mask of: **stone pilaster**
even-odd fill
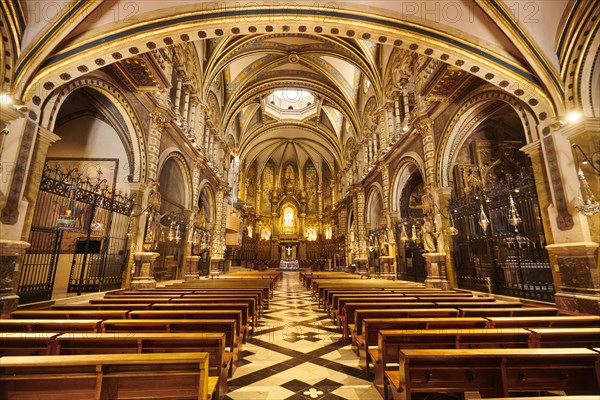
[[[356,227],[358,235],[358,255],[357,259],[364,260],[368,260],[367,239],[367,235],[365,221],[365,195],[364,191],[362,187],[357,187],[355,195],[356,208]]]
[[[141,212],[144,208],[143,204],[147,201],[146,191],[148,187],[143,183],[130,183],[131,194],[135,194],[135,203],[133,208],[134,212],[130,216],[129,222],[130,226],[129,238],[130,258],[128,262],[128,267],[124,275],[123,287],[129,287],[132,277],[135,272],[135,262],[134,255],[138,250],[142,249],[144,237],[144,226],[141,222],[145,223],[146,217],[145,213]]]
[[[433,126],[433,120],[429,118],[423,118],[418,122],[417,129],[418,134],[422,137],[422,141],[424,156],[425,177],[424,178],[426,184],[433,185],[435,181],[435,144]]]
[[[158,165],[162,133],[169,123],[169,118],[166,113],[159,111],[151,113],[151,118],[150,133],[148,139],[148,177],[150,181],[157,182],[158,180]]]
[[[226,188],[224,185],[220,185],[215,196],[215,219],[213,227],[213,236],[211,248],[211,260],[218,260],[222,261],[224,258],[225,234],[225,222],[227,206],[225,199],[226,199]]]
[[[578,168],[582,167],[594,194],[600,186],[600,179],[589,166],[577,165],[575,154],[582,161],[581,155],[572,151],[571,144],[576,143],[582,146],[590,153],[596,150],[593,143],[600,133],[600,129],[597,125],[599,119],[587,119],[575,124],[562,126],[557,130],[542,136],[539,142],[530,143],[522,149],[530,156],[535,176],[538,195],[543,220],[548,252],[552,269],[557,307],[564,311],[600,314],[600,282],[599,278],[600,264],[598,245],[600,214],[588,217],[579,212],[576,207],[581,192],[577,172]]]
[[[143,289],[152,289],[156,287],[156,281],[153,276],[155,260],[159,257],[159,253],[153,252],[136,252],[134,254],[135,270],[130,288],[134,290]]]
[[[61,138],[45,128],[39,127],[35,146],[31,164],[32,168],[30,169],[29,176],[24,192],[24,198],[28,201],[26,214],[22,231],[22,240],[27,240],[30,231],[38,196],[40,184],[43,173],[43,169],[49,147]]]
[[[30,247],[29,243],[21,241],[5,240],[0,240],[0,318],[8,318],[11,312],[16,311],[18,306],[19,298],[16,293],[18,282],[21,261],[26,249]]]
[[[28,170],[34,147],[38,126],[33,121],[26,119],[23,130],[20,133],[14,132],[8,136],[4,151],[8,151],[9,142],[18,141],[18,146],[16,149],[16,159],[14,159],[14,166],[4,206],[0,213],[0,223],[9,226],[13,226],[9,234],[14,239],[22,237],[22,225],[24,221],[24,217],[23,213],[26,209],[26,205],[22,203],[22,197],[27,179]],[[7,234],[7,228],[3,228],[3,236]]]

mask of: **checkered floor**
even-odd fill
[[[229,382],[229,391],[225,399],[246,400],[318,399],[381,400],[380,396],[372,384],[372,377],[358,367],[358,357],[351,351],[350,346],[339,341],[341,335],[333,326],[330,320],[311,298],[310,293],[300,285],[297,272],[284,272],[284,278],[275,292],[269,308],[262,319],[255,335],[243,347],[243,361],[233,377]]]

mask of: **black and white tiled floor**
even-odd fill
[[[300,285],[297,272],[284,272],[284,278],[275,292],[269,308],[264,314],[256,333],[243,347],[244,360],[229,381],[229,391],[225,399],[238,400],[254,400],[315,399],[382,400],[372,383],[372,376],[361,370],[358,365],[358,358],[347,344],[340,342],[341,334],[336,330],[325,312],[319,310],[316,302],[312,301],[310,294]]]

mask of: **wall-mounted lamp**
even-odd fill
[[[483,206],[483,204],[481,204],[480,207],[480,211],[479,224],[485,234],[487,233],[487,229],[489,225],[490,222],[486,214],[485,213]]]
[[[600,173],[600,168],[596,167],[596,164],[600,165],[600,151],[587,155],[577,143],[573,143],[571,148],[575,149],[575,156],[577,167],[577,173],[580,186],[580,192],[577,201],[575,205],[579,212],[589,217],[600,212],[600,205],[591,190],[580,164],[578,153],[579,152],[583,158],[582,164],[586,165],[592,168],[598,176]]]

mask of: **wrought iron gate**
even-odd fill
[[[454,219],[458,232],[453,241],[455,263],[459,287],[469,289],[543,301],[554,302],[554,288],[551,268],[548,257],[535,185],[529,181],[526,185],[512,184],[497,184],[487,192],[463,198],[452,207]],[[510,224],[509,216],[511,209],[510,199],[512,195],[520,220],[516,223]],[[485,218],[490,221],[486,227]]]
[[[17,293],[21,304],[43,301],[51,299],[62,235],[62,231],[52,228],[36,227],[32,227],[29,238],[30,247],[25,254],[22,271],[20,275],[19,284]]]
[[[51,168],[47,163],[44,168],[32,223],[29,239],[31,246],[26,252],[17,290],[21,304],[47,300],[51,298],[60,255],[73,254],[67,291],[77,293],[112,289],[121,287],[122,273],[128,259],[127,248],[130,212],[133,203],[131,197],[107,187],[105,179],[85,177],[75,168],[65,172],[58,166]]]
[[[427,276],[425,264],[425,260],[423,256],[424,251],[420,239],[415,235],[408,236],[404,230],[405,236],[404,238],[402,232],[403,224],[405,230],[407,225],[409,228],[408,232],[411,232],[413,224],[407,220],[398,224],[396,228],[396,241],[398,248],[396,259],[397,265],[397,279],[423,283]]]

